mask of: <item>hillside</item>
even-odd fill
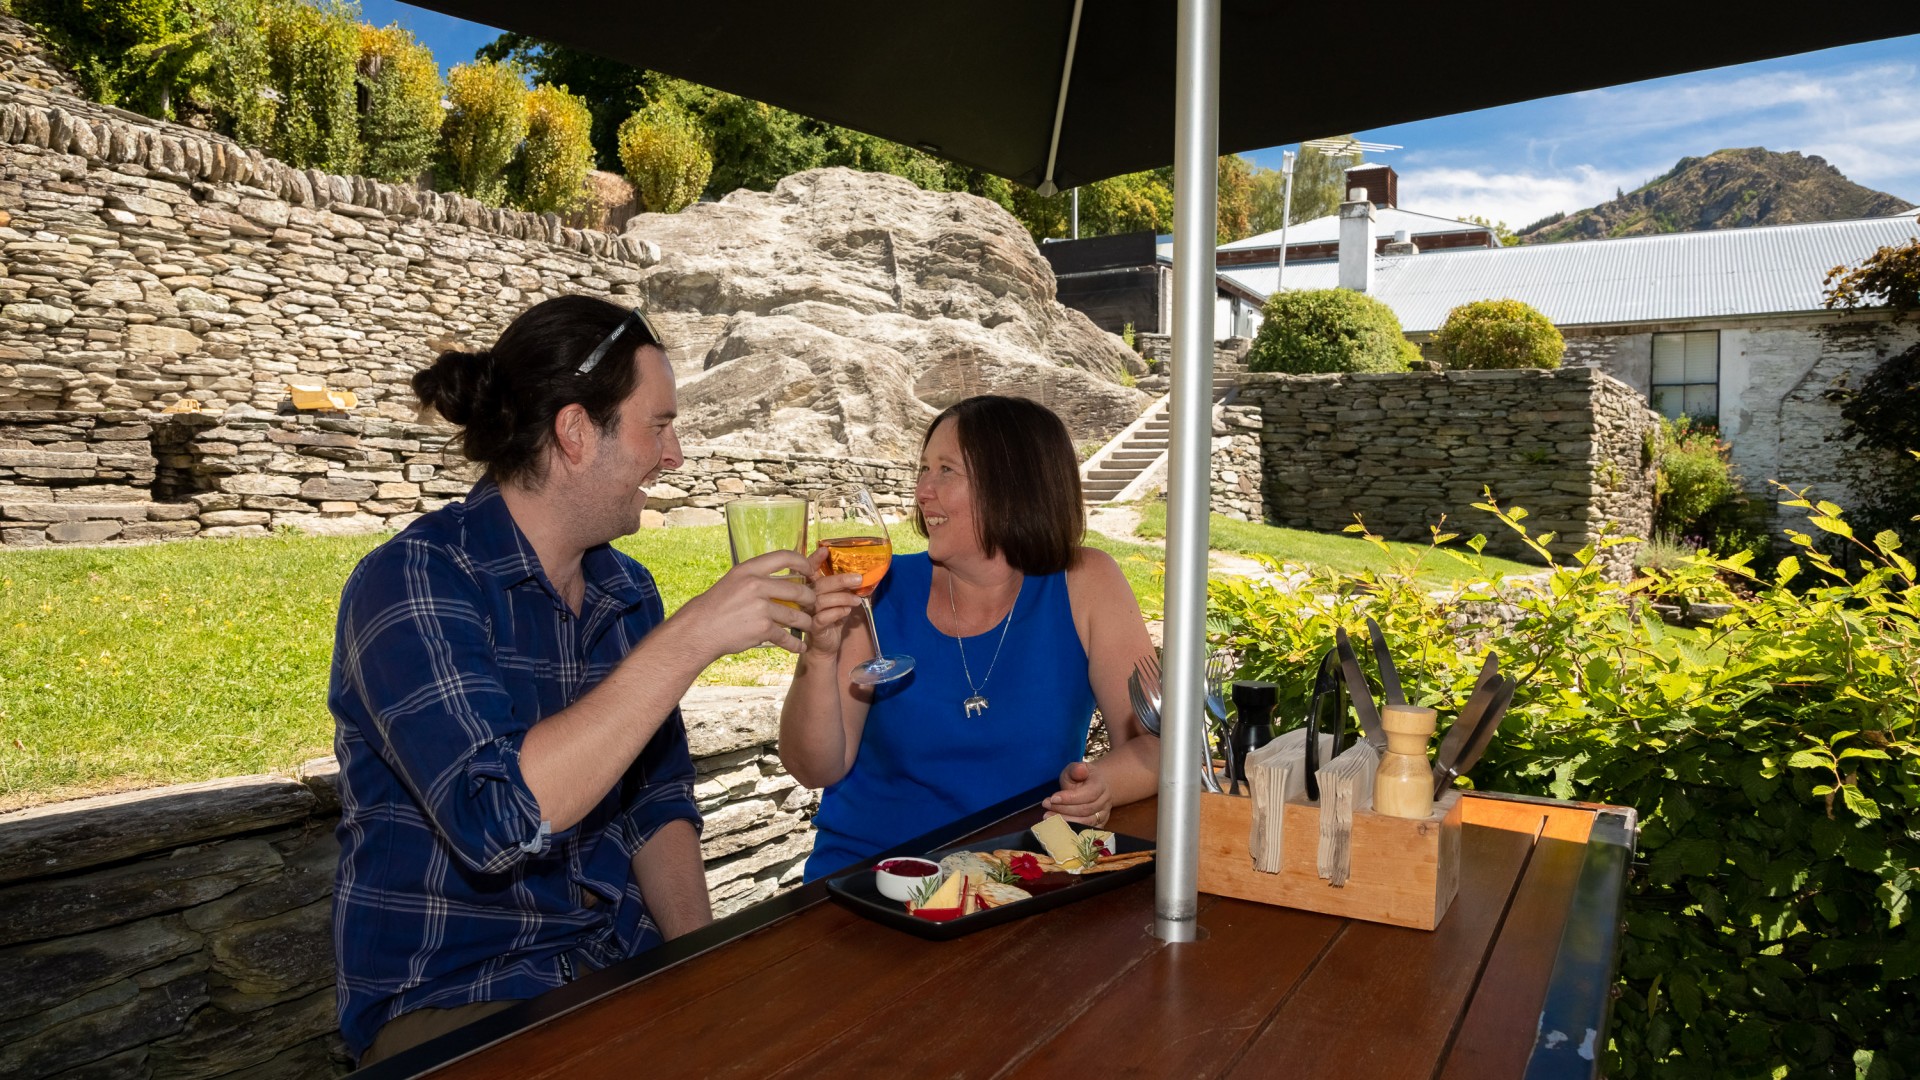
[[[1910,201],[1855,184],[1819,156],[1750,148],[1720,150],[1703,158],[1684,157],[1669,172],[1638,189],[1600,205],[1540,223],[1519,234],[1519,243],[1533,243],[1881,216],[1911,207]]]

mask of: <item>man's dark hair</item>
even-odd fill
[[[628,310],[590,296],[561,296],[538,303],[513,320],[490,349],[479,352],[447,351],[438,355],[430,366],[412,376],[411,385],[420,403],[462,429],[458,439],[464,456],[487,467],[487,474],[499,484],[516,480],[536,486],[544,477],[544,452],[552,444],[554,419],[568,404],[581,404],[596,427],[607,432],[617,427],[619,406],[636,388],[635,364],[628,362],[637,346],[661,344],[636,323],[629,324],[614,349],[585,375],[577,369],[629,316]]]
[[[1068,431],[1059,417],[1046,407],[1027,399],[985,394],[960,401],[939,414],[928,428],[921,451],[939,424],[951,421],[970,475],[975,526],[983,553],[990,557],[1000,552],[1011,567],[1029,576],[1056,574],[1074,565],[1084,536],[1085,518],[1077,459]],[[926,535],[926,523],[916,504],[915,521],[922,535]]]

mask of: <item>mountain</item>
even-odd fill
[[[1634,191],[1597,206],[1538,222],[1518,234],[1520,244],[1881,216],[1912,207],[1910,201],[1855,184],[1819,156],[1750,148],[1721,150],[1702,158],[1684,157],[1669,172]]]

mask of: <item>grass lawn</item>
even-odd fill
[[[1485,579],[1495,573],[1526,574],[1541,572],[1542,568],[1484,555],[1478,570],[1447,553],[1447,549],[1432,551],[1428,546],[1390,542],[1391,555],[1369,541],[1351,535],[1325,534],[1250,523],[1214,514],[1210,517],[1210,545],[1211,550],[1266,556],[1280,562],[1330,568],[1351,574],[1365,570],[1379,573],[1398,569],[1404,562],[1417,561],[1416,580],[1438,586],[1456,582]],[[1142,519],[1136,533],[1144,538],[1160,539],[1165,537],[1166,504],[1157,500],[1141,504]],[[1463,546],[1457,548],[1463,555],[1470,554]]]
[[[331,752],[333,728],[324,697],[339,593],[356,562],[386,537],[277,536],[260,539],[210,540],[160,545],[0,552],[0,811],[82,794],[281,770]],[[730,568],[724,526],[647,530],[618,544],[653,570],[670,613]],[[702,677],[703,684],[748,685],[780,680],[790,672],[794,658],[780,650],[760,649],[716,662]],[[1095,540],[1116,557],[1151,615],[1159,609],[1158,551],[1153,546]],[[926,543],[906,525],[895,528],[896,551],[923,551]]]

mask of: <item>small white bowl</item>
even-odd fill
[[[906,857],[884,859],[875,870],[876,888],[882,895],[899,902],[905,902],[929,880],[937,880],[943,875],[938,864],[926,859]],[[897,864],[909,864],[931,871],[917,875],[891,872],[883,868]]]

